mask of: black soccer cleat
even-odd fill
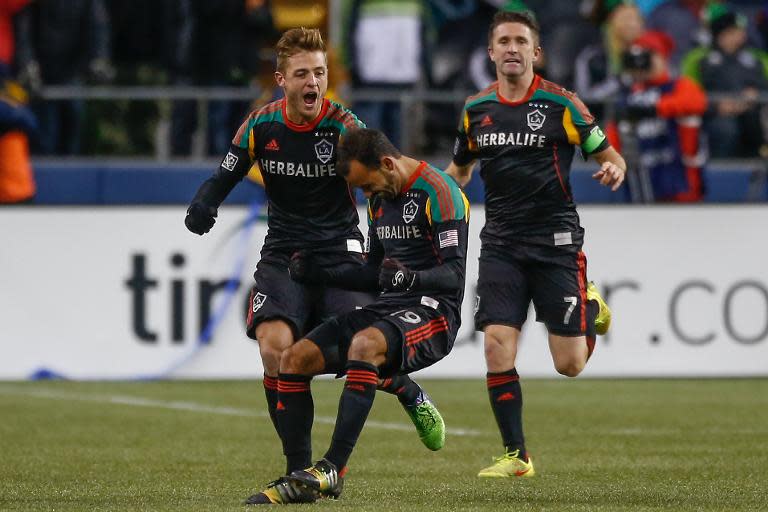
[[[291,481],[286,477],[282,477],[274,481],[270,482],[265,490],[249,497],[244,503],[246,505],[267,505],[297,503],[312,503],[316,501],[316,493],[312,490]]]
[[[299,487],[303,487],[311,490],[315,492],[317,496],[329,497],[333,499],[338,499],[343,489],[343,477],[339,475],[338,471],[335,465],[326,459],[321,459],[312,466],[303,470],[295,470],[287,478]]]

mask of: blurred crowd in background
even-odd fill
[[[0,0],[0,162],[23,162],[27,146],[34,156],[185,156],[218,155],[225,153],[235,130],[250,108],[280,96],[275,86],[273,46],[282,31],[295,26],[320,27],[329,43],[330,97],[350,106],[369,126],[383,129],[394,142],[417,154],[450,154],[463,97],[489,85],[496,77],[487,55],[487,27],[498,9],[531,12],[541,24],[543,55],[536,68],[542,76],[578,93],[596,115],[616,146],[636,157],[651,171],[656,197],[692,202],[701,198],[700,169],[707,158],[756,158],[768,156],[766,102],[768,87],[768,5],[765,1],[657,0],[5,0]],[[194,100],[79,99],[51,100],[45,92],[60,86],[79,88],[101,86],[188,87],[251,87],[253,100],[210,100],[202,104]]]

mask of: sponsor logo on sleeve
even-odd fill
[[[221,166],[229,171],[234,171],[236,165],[238,161],[238,157],[232,153],[228,152],[222,161]]]

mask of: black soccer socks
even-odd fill
[[[287,462],[287,475],[296,470],[305,469],[311,465],[311,432],[314,415],[314,406],[310,388],[311,377],[301,375],[280,373],[278,380],[278,400],[276,406],[276,414],[279,432]]]
[[[374,401],[378,382],[378,370],[374,365],[361,361],[348,361],[346,381],[341,395],[337,417],[331,445],[324,457],[339,468],[345,467],[361,432]]]
[[[591,357],[594,351],[596,343],[596,335],[595,320],[599,312],[599,303],[595,300],[588,300],[586,306],[586,331],[585,333],[588,351],[587,356],[587,361]]]
[[[422,391],[419,385],[412,380],[408,375],[398,375],[391,378],[384,379],[377,388],[388,393],[396,395],[401,404],[405,406],[413,406],[418,405],[417,402]]]
[[[264,373],[263,381],[263,385],[265,393],[268,411],[271,420],[278,435],[280,435],[276,414],[276,409],[278,401],[278,378],[269,376]]]
[[[487,387],[492,409],[507,452],[512,452],[519,449],[519,457],[525,460],[526,456],[522,422],[522,393],[517,370],[514,368],[505,372],[493,373],[487,372]]]

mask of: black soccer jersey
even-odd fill
[[[602,151],[609,146],[606,137],[584,104],[571,92],[536,75],[525,99],[515,102],[508,101],[499,94],[497,82],[478,94],[468,98],[463,109],[452,161],[461,166],[477,159],[481,165],[480,173],[485,185],[486,224],[481,234],[483,245],[508,246],[521,241],[538,245],[559,246],[577,251],[583,240],[583,233],[572,197],[569,175],[576,146],[586,154]]]
[[[469,208],[466,198],[454,180],[439,170],[422,161],[399,196],[390,202],[374,195],[368,206],[369,235],[368,240],[368,264],[378,265],[385,257],[397,259],[409,269],[419,271],[432,269],[449,261],[460,261],[459,269],[462,273],[460,286],[450,292],[420,287],[417,291],[383,292],[372,307],[409,306],[420,304],[435,308],[449,315],[450,321],[460,323],[460,309],[464,288],[463,272],[467,251]]]
[[[344,178],[336,173],[337,146],[340,139],[348,130],[365,126],[351,111],[325,98],[320,113],[312,123],[305,125],[295,125],[287,117],[285,99],[281,99],[252,112],[243,123],[233,139],[231,149],[222,163],[222,169],[237,173],[241,179],[254,163],[258,164],[268,200],[268,232],[261,255],[271,251],[293,252],[297,250],[349,245],[349,249],[361,251],[363,238],[358,229],[358,217],[354,198]]]

